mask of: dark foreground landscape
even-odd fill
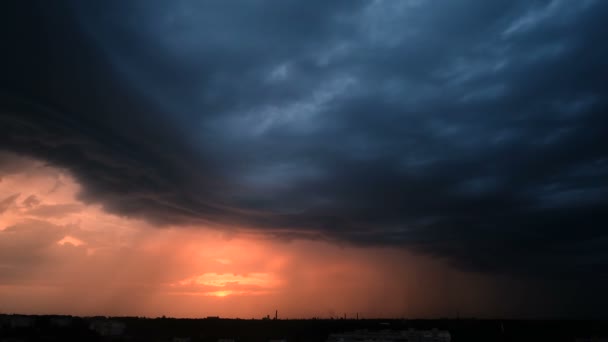
[[[213,317],[201,319],[148,318],[134,317],[91,317],[0,315],[0,341],[155,341],[190,342],[198,341],[215,342],[314,342],[328,341],[345,342],[353,341],[382,342],[397,341],[401,342],[412,341],[608,341],[608,321],[595,321],[537,320],[533,321],[511,320],[444,319],[437,320],[337,319],[281,320],[268,320],[222,319]]]

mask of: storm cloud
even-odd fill
[[[313,238],[360,245],[397,246],[443,258],[463,269],[497,273],[538,274],[608,274],[608,184],[607,49],[602,43],[608,32],[605,21],[608,3],[601,1],[407,1],[258,2],[182,1],[67,1],[59,3],[9,1],[2,4],[0,148],[42,160],[70,171],[82,185],[80,200],[100,204],[109,212],[164,225],[200,224],[245,227],[287,238]]]

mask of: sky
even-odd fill
[[[278,310],[281,317],[415,317],[606,318],[608,297],[608,201],[608,50],[603,43],[607,34],[608,1],[539,0],[453,1],[431,0],[241,1],[191,0],[77,1],[7,0],[0,7],[0,312],[197,317],[213,316],[259,318]]]

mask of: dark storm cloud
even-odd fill
[[[606,69],[608,51],[601,43],[608,31],[602,23],[608,8],[603,1],[479,1],[439,2],[413,1],[257,2],[136,1],[84,2],[31,6],[5,4],[3,27],[1,142],[5,149],[37,157],[70,170],[83,185],[82,200],[103,204],[108,211],[165,224],[201,223],[236,224],[259,228],[288,238],[298,237],[322,238],[365,245],[396,245],[443,257],[460,267],[491,272],[548,273],[605,272],[608,267],[608,180]]]

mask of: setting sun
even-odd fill
[[[189,317],[262,318],[278,311],[282,318],[390,317],[577,318],[608,316],[608,46],[608,0],[518,0],[478,1],[386,0],[168,1],[0,0],[0,313]]]
[[[210,292],[206,293],[207,295],[212,296],[221,297],[225,297],[233,294],[233,291],[216,291],[214,292]]]

